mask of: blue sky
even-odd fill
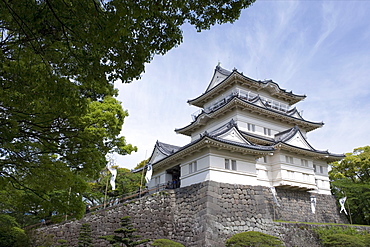
[[[130,116],[125,119],[122,134],[128,142],[138,147],[139,151],[128,156],[115,156],[116,165],[132,169],[139,162],[150,156],[156,140],[175,145],[181,146],[191,142],[189,137],[176,134],[173,129],[184,127],[191,122],[191,116],[198,108],[188,105],[186,100],[195,98],[204,92],[210,81],[217,63],[220,62],[222,67],[229,70],[236,68],[245,75],[256,80],[272,79],[282,88],[295,93],[308,95],[306,99],[296,105],[306,120],[326,123],[323,127],[308,134],[308,140],[314,148],[335,153],[351,152],[354,148],[369,145],[370,132],[370,19],[368,15],[370,8],[370,1],[274,1],[259,0],[251,7],[243,11],[239,20],[232,24],[217,25],[209,30],[198,33],[189,24],[183,27],[184,43],[162,56],[155,56],[152,62],[146,66],[146,70],[141,79],[130,84],[115,83],[120,92],[118,98]]]

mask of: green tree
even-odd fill
[[[254,231],[248,231],[250,232],[246,232],[238,233],[226,240],[226,247],[269,247],[273,246],[278,247],[282,247],[284,246],[282,242],[276,237],[262,233]]]
[[[146,243],[150,241],[148,239],[140,240],[136,240],[142,236],[136,235],[133,234],[138,230],[132,227],[134,226],[131,223],[130,216],[126,216],[121,218],[121,224],[122,228],[120,228],[113,231],[118,234],[116,235],[110,235],[99,237],[106,240],[111,244],[113,244],[113,246],[119,246],[123,244],[128,247],[131,247]]]
[[[141,174],[135,173],[131,173],[130,169],[124,168],[117,168],[116,187],[116,191],[111,189],[109,181],[111,177],[111,173],[105,169],[102,170],[100,174],[100,178],[94,182],[90,182],[87,191],[83,195],[86,200],[86,202],[92,206],[100,205],[104,203],[105,192],[106,190],[106,186],[108,186],[107,194],[108,198],[108,202],[114,199],[118,199],[136,192],[140,186]]]
[[[133,169],[135,170],[140,168],[145,167],[146,163],[147,164],[149,160],[149,158],[145,160],[144,160],[137,164],[135,168]]]
[[[101,170],[106,164],[105,155],[109,152],[115,151],[121,154],[131,153],[137,148],[127,144],[123,137],[118,137],[121,130],[124,119],[127,114],[122,108],[120,103],[112,97],[107,97],[103,100],[91,102],[88,106],[86,114],[79,117],[74,117],[67,122],[65,133],[54,133],[54,127],[38,134],[40,139],[27,143],[20,143],[15,152],[11,151],[14,147],[10,144],[8,158],[18,160],[14,165],[7,165],[6,159],[0,161],[3,162],[0,180],[1,190],[0,195],[4,200],[0,200],[0,207],[10,212],[21,212],[21,215],[30,214],[37,215],[39,219],[52,216],[53,212],[59,213],[55,217],[72,214],[76,217],[82,217],[85,210],[85,206],[82,200],[82,195],[87,188],[86,181],[96,178],[97,170]],[[59,127],[55,127],[55,132],[59,131]],[[27,156],[22,159],[21,154]],[[17,150],[21,152],[17,156]]]
[[[363,147],[357,148],[351,153],[347,153],[345,158],[341,161],[332,163],[332,170],[328,173],[331,181],[331,186],[332,192],[338,199],[346,196],[347,198],[346,204],[347,212],[350,212],[350,216],[353,222],[353,223],[370,225],[370,146]]]
[[[91,228],[90,224],[86,223],[85,223],[81,225],[78,241],[78,246],[81,247],[93,247],[91,233]]]
[[[28,238],[25,232],[21,228],[20,229],[18,224],[14,218],[8,215],[4,214],[0,214],[0,245],[3,247],[21,247],[28,246],[29,243]]]
[[[12,194],[12,198],[6,199],[1,209],[20,213],[27,212],[41,217],[50,216],[54,211],[60,215],[73,214],[77,217],[81,216],[84,210],[81,194],[87,189],[86,181],[92,181],[98,177],[98,173],[106,164],[106,154],[111,151],[126,155],[137,149],[126,143],[123,137],[118,137],[124,118],[127,114],[113,97],[117,94],[112,82],[119,80],[126,83],[138,78],[144,71],[145,63],[149,63],[155,54],[164,54],[182,42],[181,26],[186,23],[194,25],[198,31],[210,28],[212,25],[235,21],[239,16],[242,9],[247,8],[255,0],[177,0],[171,1],[133,0],[89,0],[85,1],[75,0],[2,0],[0,4],[0,187],[3,191],[0,196]]]

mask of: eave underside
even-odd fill
[[[198,97],[194,99],[188,100],[189,104],[199,107],[203,107],[206,103],[217,97],[230,88],[236,84],[249,89],[254,90],[257,92],[264,89],[270,92],[270,95],[282,100],[286,101],[290,105],[296,104],[302,100],[307,96],[303,95],[297,95],[290,92],[289,93],[284,90],[280,89],[278,85],[274,82],[264,83],[263,82],[254,80],[243,75],[238,72],[234,72],[229,76],[225,80],[214,87],[208,91]]]
[[[300,155],[303,155],[308,157],[312,157],[314,159],[327,161],[325,162],[329,163],[340,160],[346,157],[342,154],[336,154],[330,153],[326,151],[312,150],[305,149],[297,147],[284,143],[278,143],[273,146],[278,150],[282,150],[286,151]]]
[[[293,117],[288,115],[285,115],[279,112],[266,108],[261,107],[245,101],[236,97],[234,97],[231,101],[224,105],[220,108],[212,112],[208,113],[202,112],[192,123],[185,127],[179,129],[175,129],[176,133],[183,134],[189,136],[196,131],[207,124],[207,123],[213,119],[216,119],[235,109],[237,109],[262,116],[266,117],[273,120],[289,124],[293,126],[296,125],[307,132],[311,131],[320,127],[322,127],[323,123],[319,123],[311,122]]]
[[[240,145],[236,144],[232,144],[225,140],[225,141],[214,139],[212,137],[204,136],[204,137],[196,141],[185,146],[175,153],[157,162],[153,165],[156,169],[161,168],[167,168],[171,167],[174,163],[179,162],[187,157],[199,152],[203,151],[204,149],[208,149],[213,148],[221,150],[227,150],[233,153],[239,153],[245,155],[251,155],[257,158],[267,155],[272,152],[273,152],[274,148],[273,147],[265,148],[265,150],[261,149],[252,146],[248,147],[241,144]]]

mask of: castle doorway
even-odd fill
[[[180,187],[181,183],[180,179],[181,175],[181,170],[180,165],[178,165],[176,166],[171,168],[167,170],[166,169],[166,173],[170,175],[171,180],[167,182],[167,188],[171,189],[175,189]]]

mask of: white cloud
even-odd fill
[[[138,146],[140,151],[136,154],[117,158],[117,163],[125,167],[132,168],[143,159],[150,156],[156,140],[182,146],[191,140],[187,137],[175,134],[174,129],[186,126],[191,122],[190,114],[198,110],[185,102],[202,94],[210,81],[215,67],[220,60],[222,67],[230,70],[235,67],[247,76],[257,79],[271,79],[277,82],[281,87],[299,94],[307,94],[307,99],[296,106],[304,112],[304,117],[311,121],[323,121],[326,125],[321,129],[308,134],[310,143],[317,149],[338,152],[349,152],[356,147],[367,145],[370,135],[366,127],[370,125],[370,69],[370,27],[366,11],[370,6],[370,1],[339,1],[334,2],[310,1],[257,1],[253,6],[243,11],[241,18],[233,24],[216,26],[210,30],[198,33],[189,25],[184,26],[184,43],[163,56],[156,56],[151,64],[147,65],[146,72],[141,80],[126,85],[116,84],[120,91],[119,98],[130,115],[125,121],[122,133],[128,142]]]

